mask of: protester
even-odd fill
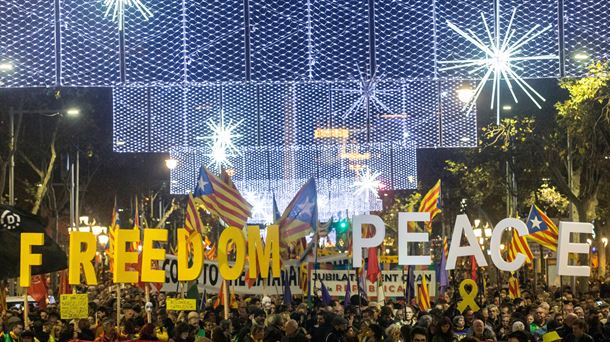
[[[551,289],[534,294],[524,291],[522,298],[513,299],[503,295],[503,291],[495,289],[480,299],[478,311],[466,307],[462,316],[457,308],[460,296],[432,298],[432,309],[421,310],[414,300],[409,304],[402,298],[387,298],[384,302],[362,301],[350,301],[336,300],[325,302],[314,296],[311,300],[294,296],[288,304],[281,294],[261,298],[253,295],[235,295],[225,317],[224,306],[215,301],[216,297],[203,301],[197,300],[197,311],[167,311],[167,297],[177,295],[161,293],[152,295],[148,306],[142,289],[128,285],[121,289],[121,313],[117,315],[116,290],[109,280],[98,287],[76,287],[77,291],[89,294],[89,317],[76,320],[62,319],[58,304],[48,305],[44,310],[31,305],[27,325],[24,326],[23,311],[11,306],[0,315],[0,342],[68,342],[73,340],[102,342],[129,341],[192,342],[409,342],[555,342],[562,339],[568,342],[610,342],[610,325],[608,308],[597,296],[595,289],[587,293]]]

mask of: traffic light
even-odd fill
[[[347,218],[345,218],[333,223],[334,228],[337,234],[337,236],[341,235],[347,232],[349,228],[349,223]]]

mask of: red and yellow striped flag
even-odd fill
[[[430,212],[430,221],[426,225],[428,232],[431,232],[432,227],[431,223],[434,218],[441,212],[440,206],[441,184],[440,178],[435,185],[430,189],[422,199],[419,208],[419,212]]]
[[[141,232],[140,231],[140,225],[139,208],[139,204],[137,196],[136,195],[135,202],[135,207],[134,222],[133,229],[137,231],[138,232],[138,236],[140,236]],[[138,252],[140,244],[140,241],[136,241],[132,243],[132,251]]]
[[[223,177],[225,180],[215,176],[202,166],[199,176],[194,195],[201,198],[209,211],[221,218],[227,225],[232,227],[241,228],[246,224],[247,218],[251,216],[252,207],[239,192],[227,176]]]
[[[203,224],[197,208],[197,205],[202,201],[199,199],[195,199],[191,192],[189,194],[186,211],[185,224],[185,228],[189,234],[196,232],[203,234]]]
[[[511,299],[520,298],[521,294],[519,282],[517,278],[512,275],[509,279],[509,296]]]
[[[114,201],[113,211],[111,217],[111,223],[108,229],[108,239],[107,254],[109,258],[109,264],[110,272],[114,272],[114,253],[116,242],[115,244],[116,233],[116,229],[119,229],[120,224],[118,216],[117,204],[116,203],[116,197]]]
[[[430,300],[429,289],[426,280],[425,276],[422,276],[422,279],[421,284],[418,285],[418,293],[417,291],[418,304],[420,308],[420,310],[425,311],[429,310],[431,306],[430,304]]]
[[[516,229],[513,229],[511,242],[508,251],[507,255],[507,259],[509,262],[513,261],[516,257],[518,253],[523,253],[526,257],[526,262],[531,263],[534,257],[532,252],[525,238],[525,237],[520,237]]]

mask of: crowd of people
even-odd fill
[[[31,308],[26,321],[18,307],[9,307],[0,317],[0,342],[61,342],[75,340],[103,342],[136,340],[147,341],[193,342],[342,342],[346,341],[365,342],[385,341],[390,342],[553,342],[561,340],[569,342],[597,342],[610,341],[610,306],[605,300],[604,291],[610,291],[610,277],[600,286],[592,286],[589,292],[577,297],[570,288],[539,290],[534,294],[524,290],[521,298],[511,299],[503,288],[479,299],[480,309],[475,312],[471,307],[459,312],[457,308],[458,297],[450,287],[437,298],[430,310],[419,310],[413,298],[408,304],[404,298],[387,299],[384,303],[377,303],[355,296],[349,301],[338,300],[324,303],[317,298],[294,298],[290,304],[282,303],[282,297],[236,296],[232,302],[229,319],[225,319],[222,305],[215,307],[213,298],[201,305],[201,311],[167,311],[166,306],[166,294],[154,293],[146,304],[143,291],[136,287],[127,286],[121,292],[121,313],[117,315],[115,293],[110,285],[80,289],[90,297],[88,319],[62,320],[57,304]]]

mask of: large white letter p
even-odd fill
[[[383,221],[380,217],[373,215],[357,215],[353,217],[353,230],[352,251],[353,259],[352,263],[353,267],[362,267],[362,248],[368,248],[380,246],[385,236],[385,225]],[[375,227],[375,235],[369,238],[362,238],[362,225],[366,224],[371,225]]]

